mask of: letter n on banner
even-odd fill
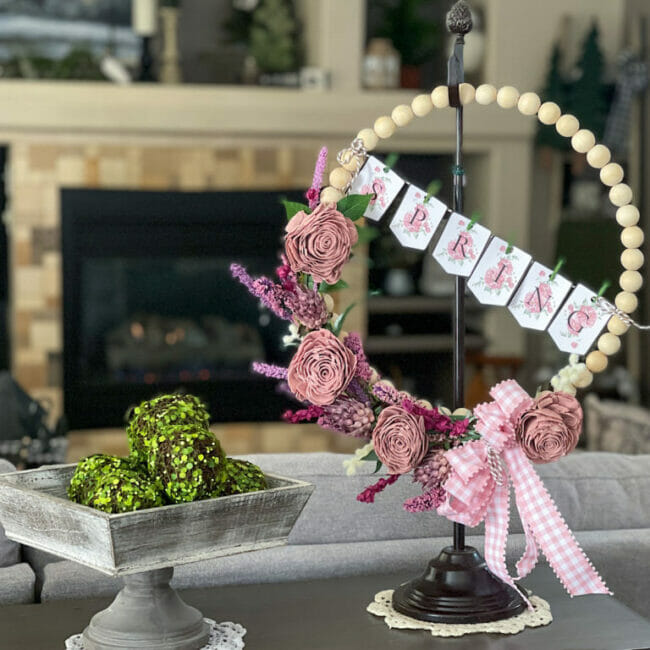
[[[521,326],[537,330],[544,330],[560,307],[563,300],[571,288],[571,282],[558,274],[551,280],[552,270],[534,261],[512,300],[508,308]]]
[[[476,265],[491,235],[490,231],[476,222],[468,229],[470,220],[466,217],[453,211],[432,255],[444,270],[449,274],[468,277]]]
[[[350,194],[375,194],[364,214],[365,217],[374,221],[379,221],[388,209],[404,184],[404,180],[391,169],[385,171],[385,165],[377,158],[370,156],[350,187]]]
[[[408,189],[390,224],[390,228],[402,245],[419,250],[425,250],[429,244],[442,219],[447,211],[447,206],[434,197],[430,197],[425,203],[426,192],[412,184]]]

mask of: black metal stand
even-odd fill
[[[141,49],[140,68],[138,78],[138,82],[155,82],[156,80],[153,70],[152,42],[152,37],[148,36],[143,36],[141,40]]]
[[[473,547],[465,546],[465,526],[454,522],[453,529],[453,546],[447,547],[431,561],[423,575],[397,588],[393,595],[393,606],[396,611],[416,619],[439,623],[478,623],[505,619],[520,613],[527,607],[518,591],[514,590],[491,574],[479,552]],[[453,210],[461,214],[463,210],[463,110],[459,96],[459,84],[464,81],[463,55],[464,37],[472,28],[471,14],[466,3],[461,0],[452,7],[447,17],[447,27],[457,38],[448,65],[448,82],[450,103],[456,110],[456,147],[453,183]],[[457,275],[455,283],[455,295],[453,315],[453,409],[464,407],[465,327],[465,303],[466,279]]]

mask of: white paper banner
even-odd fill
[[[578,285],[573,291],[549,327],[548,333],[561,351],[582,355],[587,353],[596,339],[607,323],[611,315],[596,305],[592,300],[596,295],[593,291],[583,285]]]
[[[433,237],[435,232],[447,210],[447,206],[433,196],[425,203],[426,192],[415,186],[411,185],[408,189],[390,225],[391,229],[402,245],[419,250],[425,250]]]
[[[476,223],[468,230],[470,219],[453,211],[447,224],[432,254],[444,270],[451,274],[461,276],[469,276],[476,265],[491,235],[488,229]]]
[[[374,221],[379,221],[385,213],[405,182],[392,170],[384,171],[385,164],[373,156],[370,156],[350,187],[350,194],[375,194],[364,214],[365,217]]]
[[[571,282],[558,274],[551,280],[552,271],[539,263],[534,262],[514,296],[508,308],[521,326],[537,330],[544,330],[560,307],[563,300],[571,288]]]
[[[507,254],[508,244],[505,240],[495,236],[490,242],[469,280],[468,287],[482,304],[497,305],[503,306],[507,304],[528,267],[532,258],[529,254],[513,246]]]

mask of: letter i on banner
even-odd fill
[[[495,236],[490,242],[469,280],[468,286],[481,304],[498,305],[503,306],[507,304],[528,267],[532,258],[529,254],[509,244],[504,240]]]
[[[453,211],[432,254],[435,259],[447,273],[460,276],[469,276],[476,265],[483,250],[487,244],[491,234],[487,228],[475,223],[468,229],[470,219]]]
[[[560,351],[582,355],[587,353],[612,315],[594,303],[595,293],[583,285],[578,284],[573,291],[549,327],[548,332]]]
[[[364,214],[366,218],[375,221],[379,221],[388,209],[404,184],[404,180],[391,169],[386,170],[384,163],[375,157],[370,155],[366,163],[352,183],[350,189],[350,194],[374,194],[375,196],[370,202]]]
[[[521,326],[537,330],[545,330],[560,306],[564,298],[571,288],[571,282],[557,273],[552,279],[553,271],[538,263],[534,262],[514,296],[508,308]]]
[[[421,250],[425,250],[433,237],[436,230],[447,211],[447,206],[436,198],[432,196],[425,202],[426,193],[418,187],[411,185],[408,189],[390,225],[392,231],[403,246]]]

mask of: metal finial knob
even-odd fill
[[[473,23],[470,9],[467,3],[463,0],[458,0],[453,6],[447,14],[446,19],[446,25],[449,32],[456,34],[466,34],[470,32],[473,26]]]

